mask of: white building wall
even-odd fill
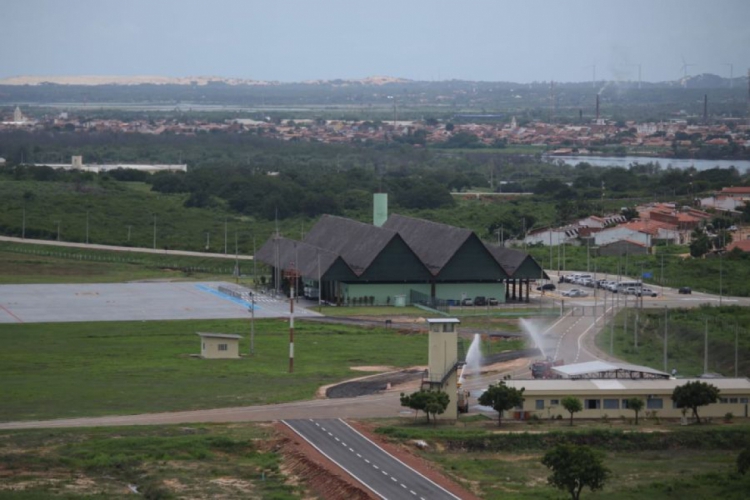
[[[594,233],[594,241],[596,246],[604,245],[621,240],[629,240],[643,244],[649,247],[651,246],[651,239],[649,234],[636,231],[627,228],[619,227],[609,229]]]

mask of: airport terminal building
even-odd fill
[[[480,296],[496,298],[499,302],[528,301],[530,283],[536,279],[549,279],[539,264],[525,252],[486,244],[471,230],[395,214],[387,216],[377,203],[373,225],[341,217],[324,215],[301,241],[277,236],[270,238],[257,253],[255,258],[272,268],[272,285],[287,292],[292,283],[307,296],[317,297],[319,292],[324,301],[341,304],[398,305],[416,303],[458,304],[462,299]]]

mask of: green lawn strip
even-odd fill
[[[399,442],[410,442],[417,439],[425,440],[429,447],[420,454],[434,462],[450,477],[488,499],[542,499],[565,498],[545,483],[550,472],[540,463],[542,455],[557,443],[574,443],[592,446],[605,452],[605,465],[613,472],[603,492],[592,494],[587,491],[583,497],[621,499],[686,497],[706,499],[717,498],[742,498],[750,484],[750,477],[741,477],[734,473],[736,456],[742,448],[750,446],[747,424],[734,424],[730,426],[689,427],[643,425],[638,429],[628,425],[626,431],[606,429],[600,422],[588,422],[569,428],[563,426],[550,430],[549,426],[507,425],[498,434],[492,422],[481,419],[462,419],[454,426],[431,427],[420,423],[390,420],[377,431]]]
[[[667,368],[670,372],[674,368],[680,376],[698,376],[704,372],[705,333],[708,326],[709,371],[720,373],[726,376],[734,376],[735,342],[735,332],[737,332],[739,368],[738,376],[750,375],[750,332],[746,329],[750,321],[750,308],[735,306],[702,306],[694,309],[669,309],[667,323],[668,359]],[[628,312],[628,329],[624,331],[625,311],[617,315],[614,330],[614,355],[629,362],[663,370],[665,311],[645,309],[639,312],[638,323],[638,347],[635,346],[634,330],[635,310]],[[610,329],[608,325],[596,337],[597,346],[605,352],[610,352]]]
[[[0,420],[5,421],[185,410],[276,403],[312,398],[318,387],[360,375],[348,367],[360,365],[412,366],[426,362],[427,338],[422,335],[402,335],[393,330],[356,328],[347,326],[298,322],[295,331],[295,372],[288,374],[288,322],[281,320],[256,320],[255,355],[236,360],[204,360],[189,356],[200,351],[198,331],[242,334],[241,351],[246,355],[249,350],[248,320],[203,320],[198,321],[120,322],[4,325],[0,333],[5,348],[0,355],[0,402]]]
[[[334,307],[336,306],[323,306],[319,308],[315,306],[313,309],[327,316],[338,317],[369,317],[386,319],[397,316],[404,317],[438,317],[438,315],[429,315],[425,311],[415,307],[373,306],[368,307],[348,306]]]
[[[134,485],[146,498],[207,497],[221,496],[284,499],[300,498],[300,488],[286,484],[280,469],[282,457],[263,442],[274,437],[272,431],[256,424],[235,425],[160,426],[0,432],[0,469],[5,471],[3,484],[8,488],[24,486],[20,495],[0,486],[0,498],[45,498],[52,496],[76,498],[100,495],[107,498],[133,497],[127,486]]]

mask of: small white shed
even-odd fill
[[[201,337],[201,357],[207,359],[239,359],[239,342],[242,336],[234,334],[210,333],[198,332],[197,335]]]

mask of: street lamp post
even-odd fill
[[[87,210],[86,213],[86,244],[90,243],[89,242],[89,210]]]
[[[157,231],[156,226],[156,214],[153,214],[153,249],[156,249],[156,235]]]
[[[56,240],[59,241],[60,241],[60,225],[61,221],[57,220],[56,222],[57,228],[57,233]]]

